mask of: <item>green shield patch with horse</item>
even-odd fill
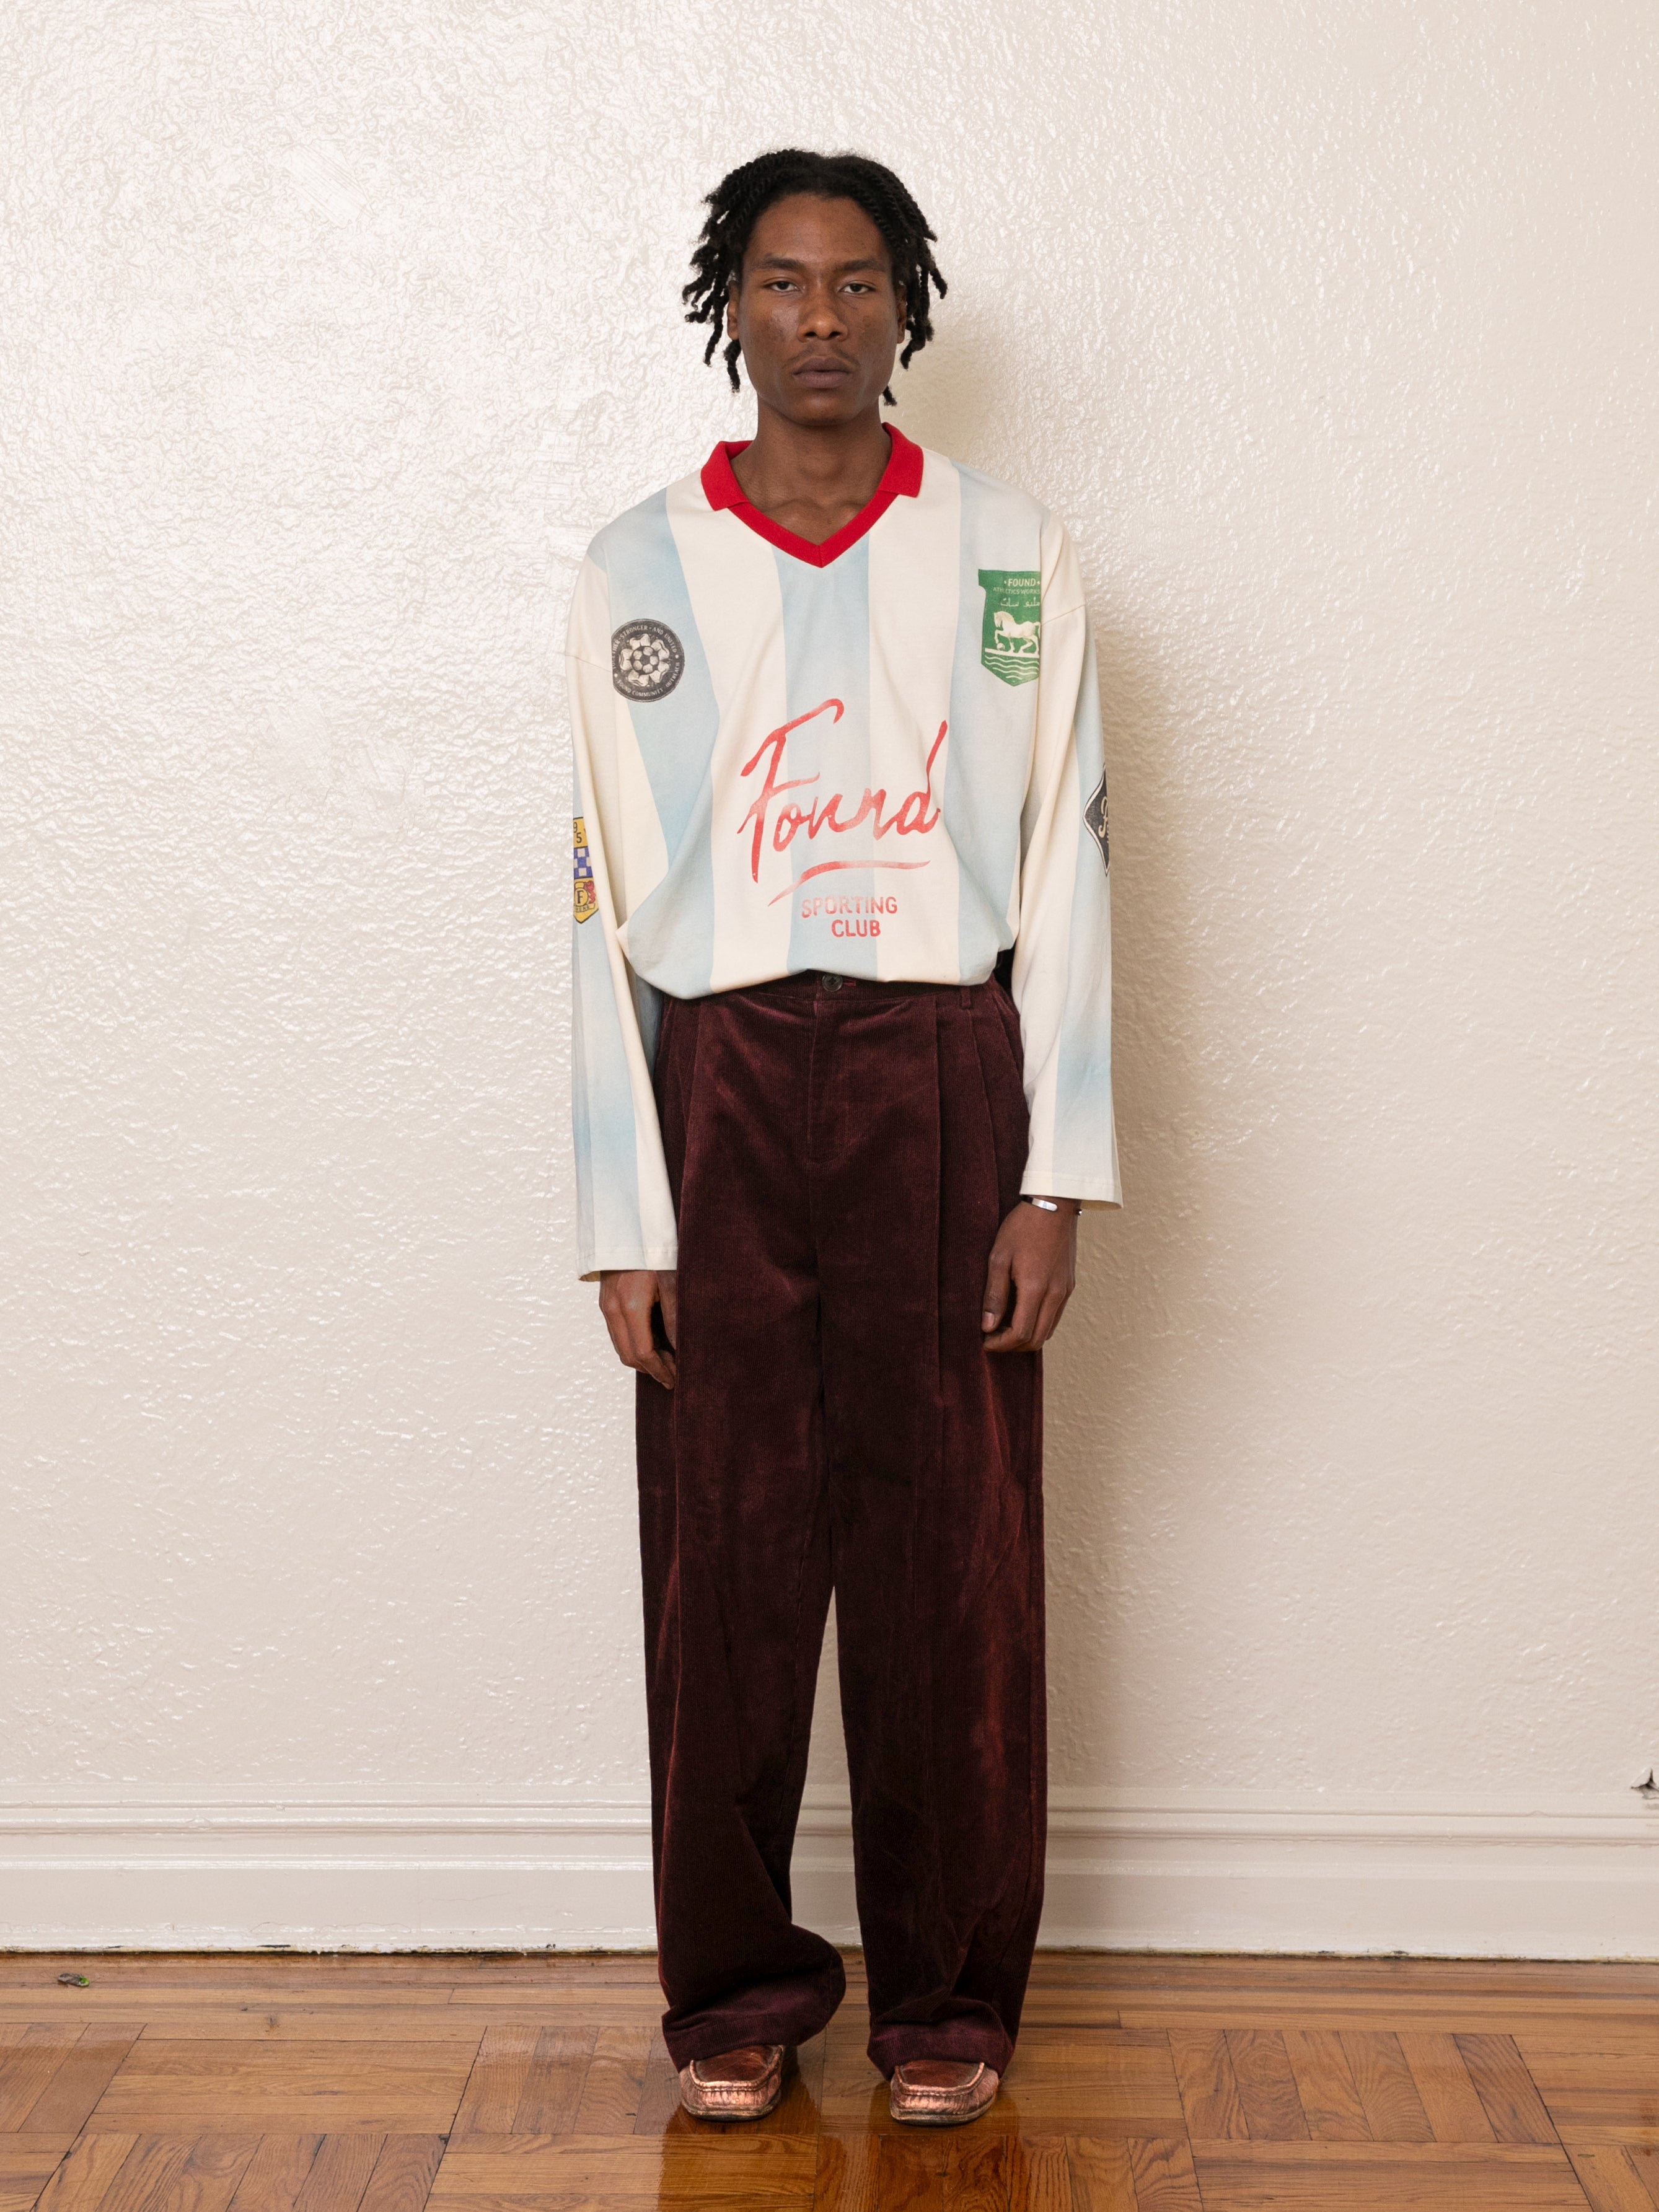
[[[981,641],[981,665],[1006,684],[1018,684],[1035,680],[1040,673],[1041,574],[1038,570],[1007,571],[979,569],[978,580],[985,593]]]

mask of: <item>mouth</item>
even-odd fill
[[[795,367],[791,374],[797,382],[814,388],[830,389],[847,380],[854,373],[854,365],[828,354],[809,356]]]

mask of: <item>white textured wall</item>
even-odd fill
[[[678,313],[700,191],[766,143],[854,144],[899,166],[933,219],[951,291],[897,417],[909,434],[1036,490],[1076,532],[1097,615],[1110,721],[1126,1212],[1088,1224],[1082,1286],[1049,1366],[1053,1728],[1059,1848],[1079,1858],[1060,1934],[1528,1948],[1574,1850],[1647,1873],[1633,1781],[1659,1753],[1656,1352],[1655,324],[1659,27],[1649,1],[1034,5],[431,0],[17,0],[2,32],[0,926],[6,1517],[3,1772],[13,1937],[615,1936],[637,1923],[643,1757],[627,1383],[575,1274],[563,1109],[568,806],[556,653],[574,558],[593,528],[746,423]],[[1395,1848],[1453,1853],[1484,1819],[1485,1849],[1536,1847],[1509,1919],[1376,1905]],[[833,1747],[822,1744],[811,1881],[842,1898]],[[1363,1847],[1350,1875],[1270,1905],[1287,1854]],[[1115,1850],[1141,1869],[1185,1851],[1178,1911],[1101,1875]],[[1659,1948],[1565,1917],[1536,1947]],[[1240,1918],[1210,1845],[1236,1875],[1251,1849],[1266,1917]]]

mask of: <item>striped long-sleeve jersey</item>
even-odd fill
[[[811,970],[885,980],[981,983],[1010,946],[1031,1121],[1024,1190],[1108,1204],[1120,1199],[1109,1077],[1110,939],[1106,793],[1095,663],[1077,557],[1063,526],[1028,496],[889,432],[893,453],[872,504],[821,546],[797,538],[749,505],[731,465],[742,446],[719,447],[705,467],[620,516],[594,538],[577,580],[567,638],[575,767],[574,1111],[582,1271],[675,1266],[676,1227],[650,1079],[660,993],[687,999]]]

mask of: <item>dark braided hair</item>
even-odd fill
[[[875,222],[889,250],[894,283],[903,295],[907,341],[899,360],[902,368],[932,338],[929,287],[943,298],[947,287],[929,249],[936,238],[913,198],[895,173],[873,160],[852,154],[827,155],[796,148],[768,152],[728,173],[704,202],[710,210],[692,256],[693,278],[683,289],[689,322],[712,325],[703,360],[709,363],[720,342],[728,297],[759,216],[778,200],[796,193],[853,201]],[[738,391],[740,344],[733,338],[723,349],[732,388]],[[888,405],[896,404],[890,388],[882,396]]]

